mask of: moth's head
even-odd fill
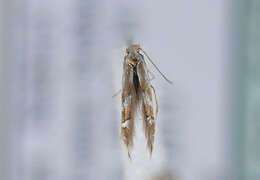
[[[128,54],[132,53],[130,54],[134,54],[139,53],[140,49],[141,49],[139,44],[132,44],[134,45],[130,45],[130,46],[126,48],[126,53]]]

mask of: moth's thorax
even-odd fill
[[[139,60],[130,58],[128,62],[128,65],[132,67],[136,67],[141,61]]]
[[[139,53],[141,52],[139,52],[141,48],[140,49],[140,45],[132,45],[127,48],[126,49],[126,54],[128,55],[126,55],[128,62],[129,65],[133,67],[137,66],[143,59],[143,56]]]

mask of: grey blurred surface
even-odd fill
[[[130,1],[58,0],[54,1],[24,0],[1,0],[1,4],[0,89],[0,169],[1,179],[9,180],[72,180],[76,179],[119,180],[123,179],[128,180],[151,179],[162,172],[182,180],[255,180],[260,178],[259,134],[259,76],[260,69],[259,50],[259,4],[257,0],[235,2],[222,0],[216,1],[205,0],[191,1]],[[139,43],[164,73],[174,82],[173,86],[166,83],[151,65],[149,69],[157,76],[152,82],[156,89],[160,107],[157,128],[154,153],[152,159],[148,158],[141,127],[137,127],[136,142],[133,161],[129,162],[124,148],[121,144],[119,136],[120,106],[120,95],[112,100],[112,95],[121,88],[122,64],[125,48],[129,42]],[[235,41],[229,36],[238,37]]]
[[[245,150],[246,156],[245,154],[246,160],[245,162],[246,166],[246,179],[255,180],[259,179],[260,175],[260,142],[259,144],[260,129],[260,70],[260,20],[259,22],[260,16],[260,2],[256,0],[251,0],[248,7],[249,10],[248,17],[247,42],[247,54],[248,62],[246,72],[246,108],[245,112],[246,122],[245,130],[246,138]]]

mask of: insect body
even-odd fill
[[[147,142],[147,146],[149,150],[150,154],[152,154],[153,148],[155,129],[155,122],[158,110],[158,106],[155,91],[153,87],[150,82],[148,71],[144,57],[141,53],[141,51],[145,53],[140,47],[139,45],[130,45],[126,50],[126,54],[124,58],[123,67],[122,92],[121,96],[122,104],[121,124],[121,128],[120,132],[122,141],[126,146],[128,150],[128,155],[130,159],[130,154],[133,144],[134,131],[135,127],[135,120],[139,109],[141,113],[144,129],[145,135]]]

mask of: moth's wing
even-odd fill
[[[142,103],[141,105],[142,113],[143,123],[145,134],[147,141],[147,145],[151,155],[151,152],[152,154],[154,140],[155,128],[155,121],[158,108],[157,102],[154,89],[153,88],[150,83],[147,68],[142,56],[141,55],[142,58],[140,62],[137,66],[137,74],[139,79],[141,91],[141,99]]]
[[[134,120],[136,113],[137,106],[135,90],[134,91],[133,78],[134,74],[132,67],[128,65],[128,60],[127,55],[124,59],[123,71],[122,88],[121,99],[122,103],[121,122],[120,134],[123,142],[126,146],[128,150],[128,154],[130,159],[130,152],[132,148],[133,144],[134,128]]]

